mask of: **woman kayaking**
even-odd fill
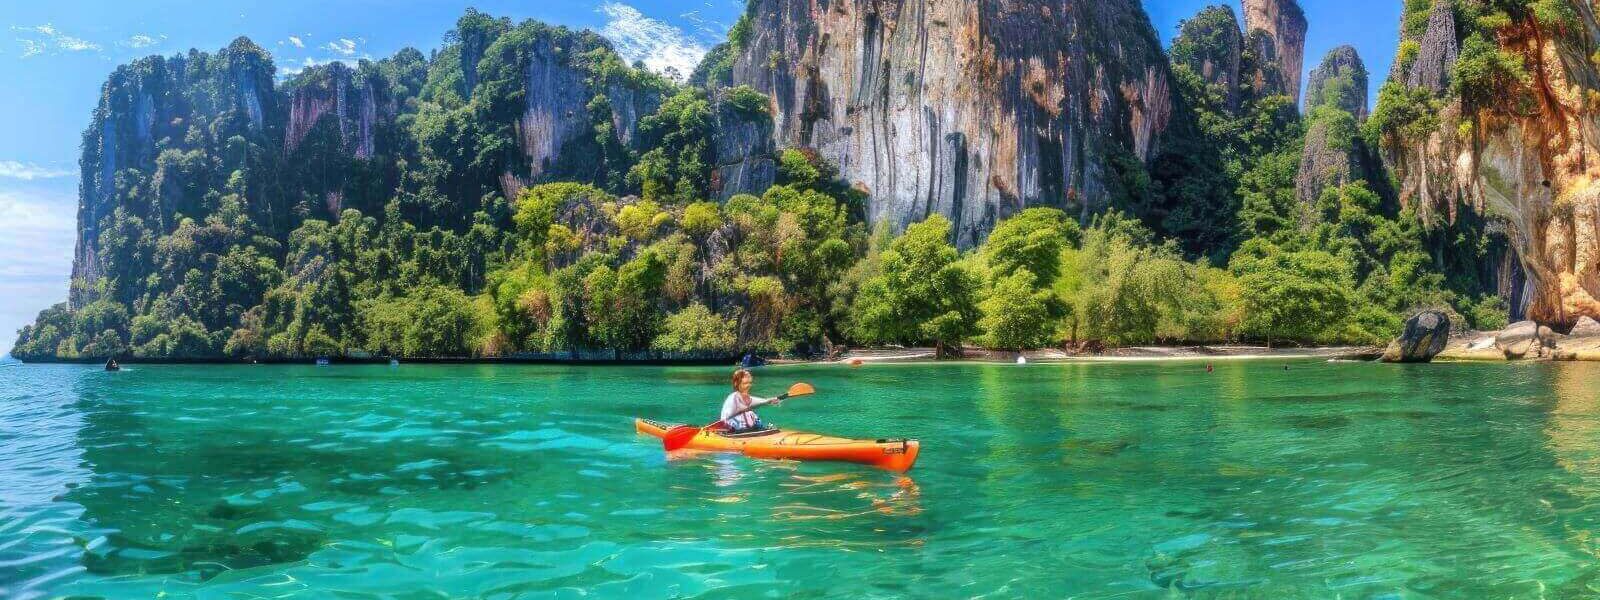
[[[754,411],[749,409],[767,405],[777,406],[781,403],[783,396],[769,399],[750,396],[750,392],[754,379],[753,374],[747,369],[738,369],[732,376],[732,391],[726,398],[721,410],[721,419],[731,432],[737,433],[762,430],[767,428]]]
[[[647,419],[635,419],[636,432],[662,439],[663,449],[670,453],[680,450],[739,453],[755,458],[770,459],[857,462],[900,472],[910,469],[916,460],[920,446],[918,440],[899,438],[849,439],[795,431],[763,430],[759,435],[726,435],[726,427],[746,432],[764,426],[748,409],[755,406],[778,405],[781,401],[813,395],[817,391],[809,384],[797,381],[787,391],[772,399],[752,397],[749,392],[754,379],[749,372],[741,370],[732,376],[733,392],[728,396],[720,419],[704,426],[664,423]]]

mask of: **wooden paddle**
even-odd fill
[[[697,427],[686,425],[677,426],[667,431],[663,436],[663,445],[666,451],[673,451],[683,448],[697,435],[702,431],[712,427],[726,420],[725,418],[713,422],[702,427]],[[774,399],[779,401],[791,398],[813,394],[816,390],[809,384],[801,382],[793,384],[785,393],[779,395]],[[749,412],[756,407],[752,406],[736,412],[726,418],[731,418]]]

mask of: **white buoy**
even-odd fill
[[[1023,365],[1027,364],[1027,360],[1024,356],[1020,355],[1016,358],[1016,364]]]

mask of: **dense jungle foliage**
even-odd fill
[[[223,51],[144,59],[116,70],[85,137],[83,194],[108,201],[82,225],[94,241],[97,279],[74,281],[75,307],[53,306],[22,331],[12,354],[20,358],[287,359],[326,356],[466,357],[606,352],[664,356],[719,356],[745,352],[815,357],[841,345],[931,345],[954,352],[965,344],[1004,349],[1189,342],[1382,343],[1414,309],[1445,308],[1477,328],[1504,325],[1506,308],[1474,274],[1471,257],[1488,253],[1481,223],[1430,224],[1402,206],[1390,182],[1357,179],[1327,189],[1310,205],[1296,199],[1296,180],[1308,129],[1320,125],[1337,144],[1376,146],[1429,128],[1431,97],[1390,83],[1368,120],[1313,98],[1303,114],[1288,95],[1244,84],[1233,90],[1209,83],[1187,58],[1218,53],[1205,13],[1188,23],[1171,50],[1178,113],[1161,151],[1149,164],[1123,156],[1112,210],[1082,222],[1048,206],[1028,208],[1001,220],[980,246],[962,251],[951,244],[951,223],[937,215],[899,231],[863,220],[867,196],[843,183],[835,167],[803,148],[778,148],[773,186],[719,198],[718,135],[728,116],[757,124],[768,118],[768,98],[749,88],[722,87],[746,21],[685,85],[628,65],[596,34],[495,18],[470,10],[431,57],[409,48],[383,60],[311,68],[278,82],[269,53],[242,38]],[[527,64],[536,60],[559,66],[582,110],[560,150],[538,162],[529,155],[530,139],[554,127],[522,118],[531,93]],[[1518,80],[1516,61],[1476,45],[1470,32],[1452,93],[1468,96]],[[292,118],[304,99],[325,97],[372,109],[346,123],[329,111],[310,124]],[[1461,1],[1478,23],[1495,20],[1501,3]],[[1243,73],[1272,68],[1246,48]]]

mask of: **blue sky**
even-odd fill
[[[467,6],[518,21],[529,18],[600,31],[615,41],[626,58],[644,58],[653,69],[675,66],[686,73],[705,49],[721,40],[744,6],[744,0],[475,0],[279,0],[271,3],[161,0],[61,1],[11,4],[0,18],[0,82],[0,148],[0,353],[10,349],[15,332],[40,310],[65,298],[74,239],[78,153],[81,134],[97,101],[100,84],[117,65],[148,54],[174,54],[192,47],[214,52],[242,34],[271,51],[282,73],[325,61],[384,57],[408,45],[427,51],[441,46],[443,34]],[[1308,71],[1330,48],[1347,42],[1356,46],[1374,77],[1374,93],[1393,56],[1400,8],[1398,0],[1301,0],[1311,24],[1306,52]],[[1165,45],[1180,21],[1217,0],[1146,0],[1145,5]]]

